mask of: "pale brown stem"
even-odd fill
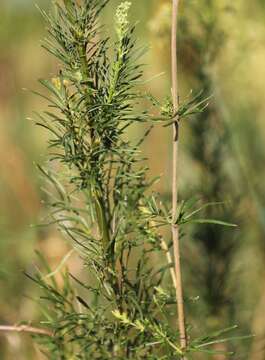
[[[183,294],[181,270],[180,257],[179,230],[178,224],[173,224],[176,220],[177,214],[178,192],[178,154],[179,132],[179,119],[177,115],[173,127],[173,152],[172,175],[172,217],[173,221],[172,226],[172,233],[174,254],[176,283],[176,295],[178,315],[178,326],[180,337],[180,344],[183,351],[185,351],[187,347],[187,339],[185,323],[185,316]],[[179,0],[172,0],[172,23],[171,46],[172,79],[172,92],[174,112],[176,115],[179,109],[178,92],[177,58],[177,29],[179,4]]]
[[[166,252],[166,256],[168,264],[173,264],[173,260],[169,249],[164,239],[161,239],[161,248]],[[176,280],[176,278],[175,271],[173,267],[170,267],[170,273],[172,280],[173,284],[176,290],[177,285]]]
[[[53,333],[47,329],[37,328],[25,325],[17,326],[0,325],[0,332],[25,332],[38,335],[42,335],[52,337],[53,335]]]

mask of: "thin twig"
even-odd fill
[[[166,252],[166,256],[168,264],[173,264],[173,260],[169,249],[167,244],[165,240],[162,237],[161,241],[161,245],[162,249]],[[173,267],[171,265],[170,270],[170,272],[173,284],[176,290],[177,285],[175,271]]]
[[[42,335],[46,336],[53,337],[53,333],[47,329],[33,327],[26,325],[16,326],[0,325],[0,332],[25,332],[33,334]]]
[[[172,232],[174,253],[175,265],[176,287],[176,295],[178,315],[178,325],[180,337],[180,342],[182,350],[185,351],[187,347],[187,339],[185,323],[185,318],[183,294],[180,258],[179,231],[178,224],[174,224],[177,216],[178,190],[178,153],[179,131],[179,120],[177,116],[173,125],[173,153],[172,176],[172,219],[173,217]],[[179,0],[172,0],[172,32],[171,36],[172,76],[172,92],[174,113],[178,113],[179,106],[178,95],[178,86],[177,63],[177,24],[179,4]]]

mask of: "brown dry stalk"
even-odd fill
[[[166,242],[165,241],[164,239],[161,239],[161,248],[166,252],[166,256],[168,264],[173,264],[173,262],[171,254]],[[170,269],[170,273],[174,287],[176,288],[177,284],[176,285],[176,280],[175,271],[173,267],[171,265]]]
[[[38,335],[42,335],[52,337],[53,335],[53,333],[47,329],[38,328],[29,326],[28,325],[14,326],[4,325],[0,325],[0,332],[25,332]]]
[[[185,351],[187,347],[187,339],[185,323],[185,316],[183,294],[181,270],[180,255],[179,232],[178,224],[173,224],[176,220],[177,214],[178,192],[178,154],[179,132],[179,119],[177,115],[173,127],[173,152],[172,175],[172,217],[173,221],[172,226],[172,231],[175,265],[176,287],[176,295],[178,315],[178,326],[180,337],[180,344],[183,351]],[[172,0],[172,23],[171,46],[172,82],[172,92],[174,112],[176,114],[179,108],[178,93],[177,57],[177,28],[178,20],[179,0]]]

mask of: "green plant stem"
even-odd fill
[[[178,224],[174,223],[177,216],[178,190],[178,155],[179,133],[179,119],[177,115],[173,127],[173,153],[172,176],[172,216],[173,220],[172,227],[172,233],[174,254],[176,283],[176,295],[178,315],[178,326],[180,338],[180,344],[183,351],[185,351],[187,347],[187,339],[185,323],[185,316],[183,295],[182,280],[180,257],[179,230]],[[174,113],[178,113],[179,106],[178,95],[178,86],[177,63],[177,24],[179,4],[179,0],[172,0],[172,26],[171,43],[172,87],[172,92]]]
[[[106,253],[108,253],[110,245],[110,239],[108,225],[105,212],[105,206],[104,206],[102,197],[98,195],[94,194],[94,198],[95,206],[96,213],[98,226],[101,234],[103,243],[103,247]]]
[[[109,252],[110,248],[110,238],[107,219],[106,215],[105,210],[104,202],[101,193],[100,195],[98,191],[93,191],[93,195],[96,213],[98,226],[99,228],[100,234],[102,237],[103,247],[105,251],[106,255]],[[87,47],[86,43],[82,46],[80,46],[79,55],[80,56],[82,75],[86,76],[85,77],[86,82],[87,81],[89,77],[87,59],[86,49]],[[84,92],[85,91],[88,96],[90,94],[86,85]],[[92,129],[91,132],[91,136],[93,142],[94,140],[94,135]],[[114,254],[110,254],[111,256]]]

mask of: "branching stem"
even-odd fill
[[[172,232],[174,253],[175,265],[176,287],[176,295],[178,315],[178,325],[180,337],[180,342],[182,350],[185,351],[187,347],[187,339],[185,323],[185,316],[183,295],[182,282],[180,258],[179,231],[178,224],[174,223],[177,216],[178,190],[178,154],[179,132],[179,119],[177,116],[173,125],[173,153],[172,176],[172,219],[173,217]],[[178,113],[179,106],[178,95],[178,86],[177,63],[177,24],[179,5],[179,0],[172,0],[172,32],[171,36],[172,76],[172,92],[174,113]]]
[[[45,329],[33,327],[26,325],[16,326],[4,325],[0,325],[0,332],[24,332],[38,335],[42,335],[46,336],[53,337],[53,333],[47,329]]]

